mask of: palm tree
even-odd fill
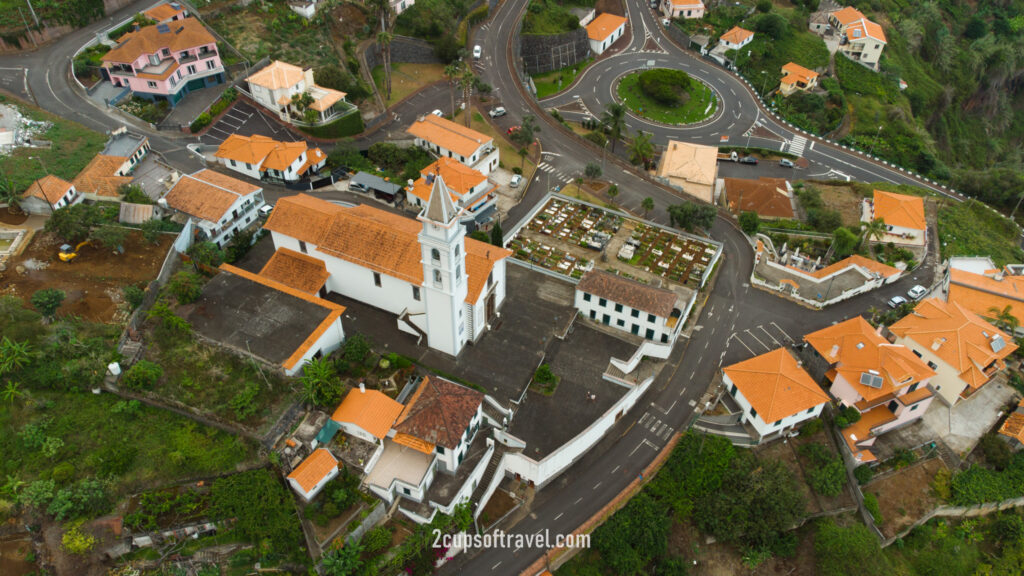
[[[1007,331],[1012,337],[1020,324],[1019,321],[1013,313],[1011,305],[1007,305],[1001,309],[997,307],[990,307],[988,311],[996,326]]]
[[[645,197],[642,202],[641,205],[645,212],[645,219],[646,219],[650,211],[654,209],[654,200],[650,197]]]
[[[518,154],[521,159],[521,172],[525,166],[525,159],[529,153],[528,149],[526,147],[522,147],[518,149]]]
[[[887,231],[887,227],[883,218],[877,218],[863,224],[863,234],[861,244],[865,241],[873,238],[879,241],[883,239]]]
[[[602,116],[602,124],[612,140],[611,152],[614,153],[616,142],[621,138],[622,134],[625,130],[625,121],[626,107],[620,103],[614,102],[607,105]]]
[[[0,393],[0,399],[9,404],[13,404],[16,399],[23,398],[25,394],[20,388],[20,384],[8,381],[4,389]]]
[[[11,373],[24,367],[31,360],[32,352],[30,345],[26,342],[14,341],[5,336],[0,341],[0,375]]]
[[[0,494],[4,494],[12,497],[17,495],[21,488],[28,484],[16,475],[7,475],[6,481],[2,487],[0,487]]]
[[[6,203],[8,207],[8,212],[12,214],[16,214],[20,212],[21,195],[17,190],[12,180],[4,174],[0,178],[0,202]]]
[[[457,61],[449,64],[444,68],[443,74],[449,81],[451,101],[451,112],[453,119],[455,115],[455,89],[458,84],[458,79],[461,73],[461,62]]]
[[[466,127],[469,127],[471,123],[471,110],[470,99],[476,78],[471,67],[467,65],[463,65],[458,81],[463,92],[464,110],[465,114],[464,119]]]
[[[393,37],[391,33],[383,29],[377,36],[377,40],[380,45],[384,62],[384,77],[385,101],[389,101],[391,96],[391,74],[390,47]]]
[[[651,140],[652,137],[650,133],[645,133],[640,130],[630,143],[629,147],[630,161],[635,165],[642,165],[646,168],[648,164],[653,158],[655,148]]]
[[[368,0],[367,5],[379,19],[382,31],[386,31],[389,27],[389,23],[391,10],[390,0]]]

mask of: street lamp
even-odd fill
[[[761,70],[761,75],[764,76],[764,80],[762,84],[762,91],[761,93],[762,101],[765,95],[766,85],[767,79],[766,70]]]

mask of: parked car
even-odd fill
[[[260,208],[258,212],[260,217],[265,218],[269,217],[274,208],[274,204],[266,204]]]
[[[438,117],[442,117],[444,116],[442,111],[439,109],[436,109],[430,113]]]
[[[349,182],[349,191],[365,192],[364,193],[369,191],[366,186],[359,182]]]
[[[908,302],[904,297],[900,296],[893,296],[887,303],[890,308],[897,308]]]
[[[757,158],[752,156],[745,156],[739,159],[740,163],[756,165],[758,162]]]
[[[480,59],[482,55],[482,47],[479,45],[475,45],[473,51],[473,58],[476,59]]]
[[[793,162],[789,159],[783,158],[784,159],[780,159],[779,164],[780,166],[785,167],[793,168],[795,166]]]
[[[514,174],[516,175],[513,175],[510,181],[510,187],[515,188],[517,188],[520,184],[522,180],[522,176],[518,174]]]
[[[908,297],[914,300],[918,300],[926,294],[928,290],[924,286],[916,285],[907,292]]]
[[[500,106],[493,108],[489,111],[490,118],[495,118],[503,116],[506,114],[506,109]]]

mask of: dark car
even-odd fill
[[[739,159],[740,163],[756,165],[758,162],[757,158],[752,156],[746,156]]]

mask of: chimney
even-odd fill
[[[365,393],[365,384],[361,382],[359,385],[360,393],[366,394]]]
[[[940,338],[936,338],[933,343],[931,347],[932,351],[936,351],[946,342],[946,338],[942,337]]]
[[[837,357],[840,347],[838,344],[834,344],[831,349],[830,353],[830,357],[834,357],[833,358]]]

